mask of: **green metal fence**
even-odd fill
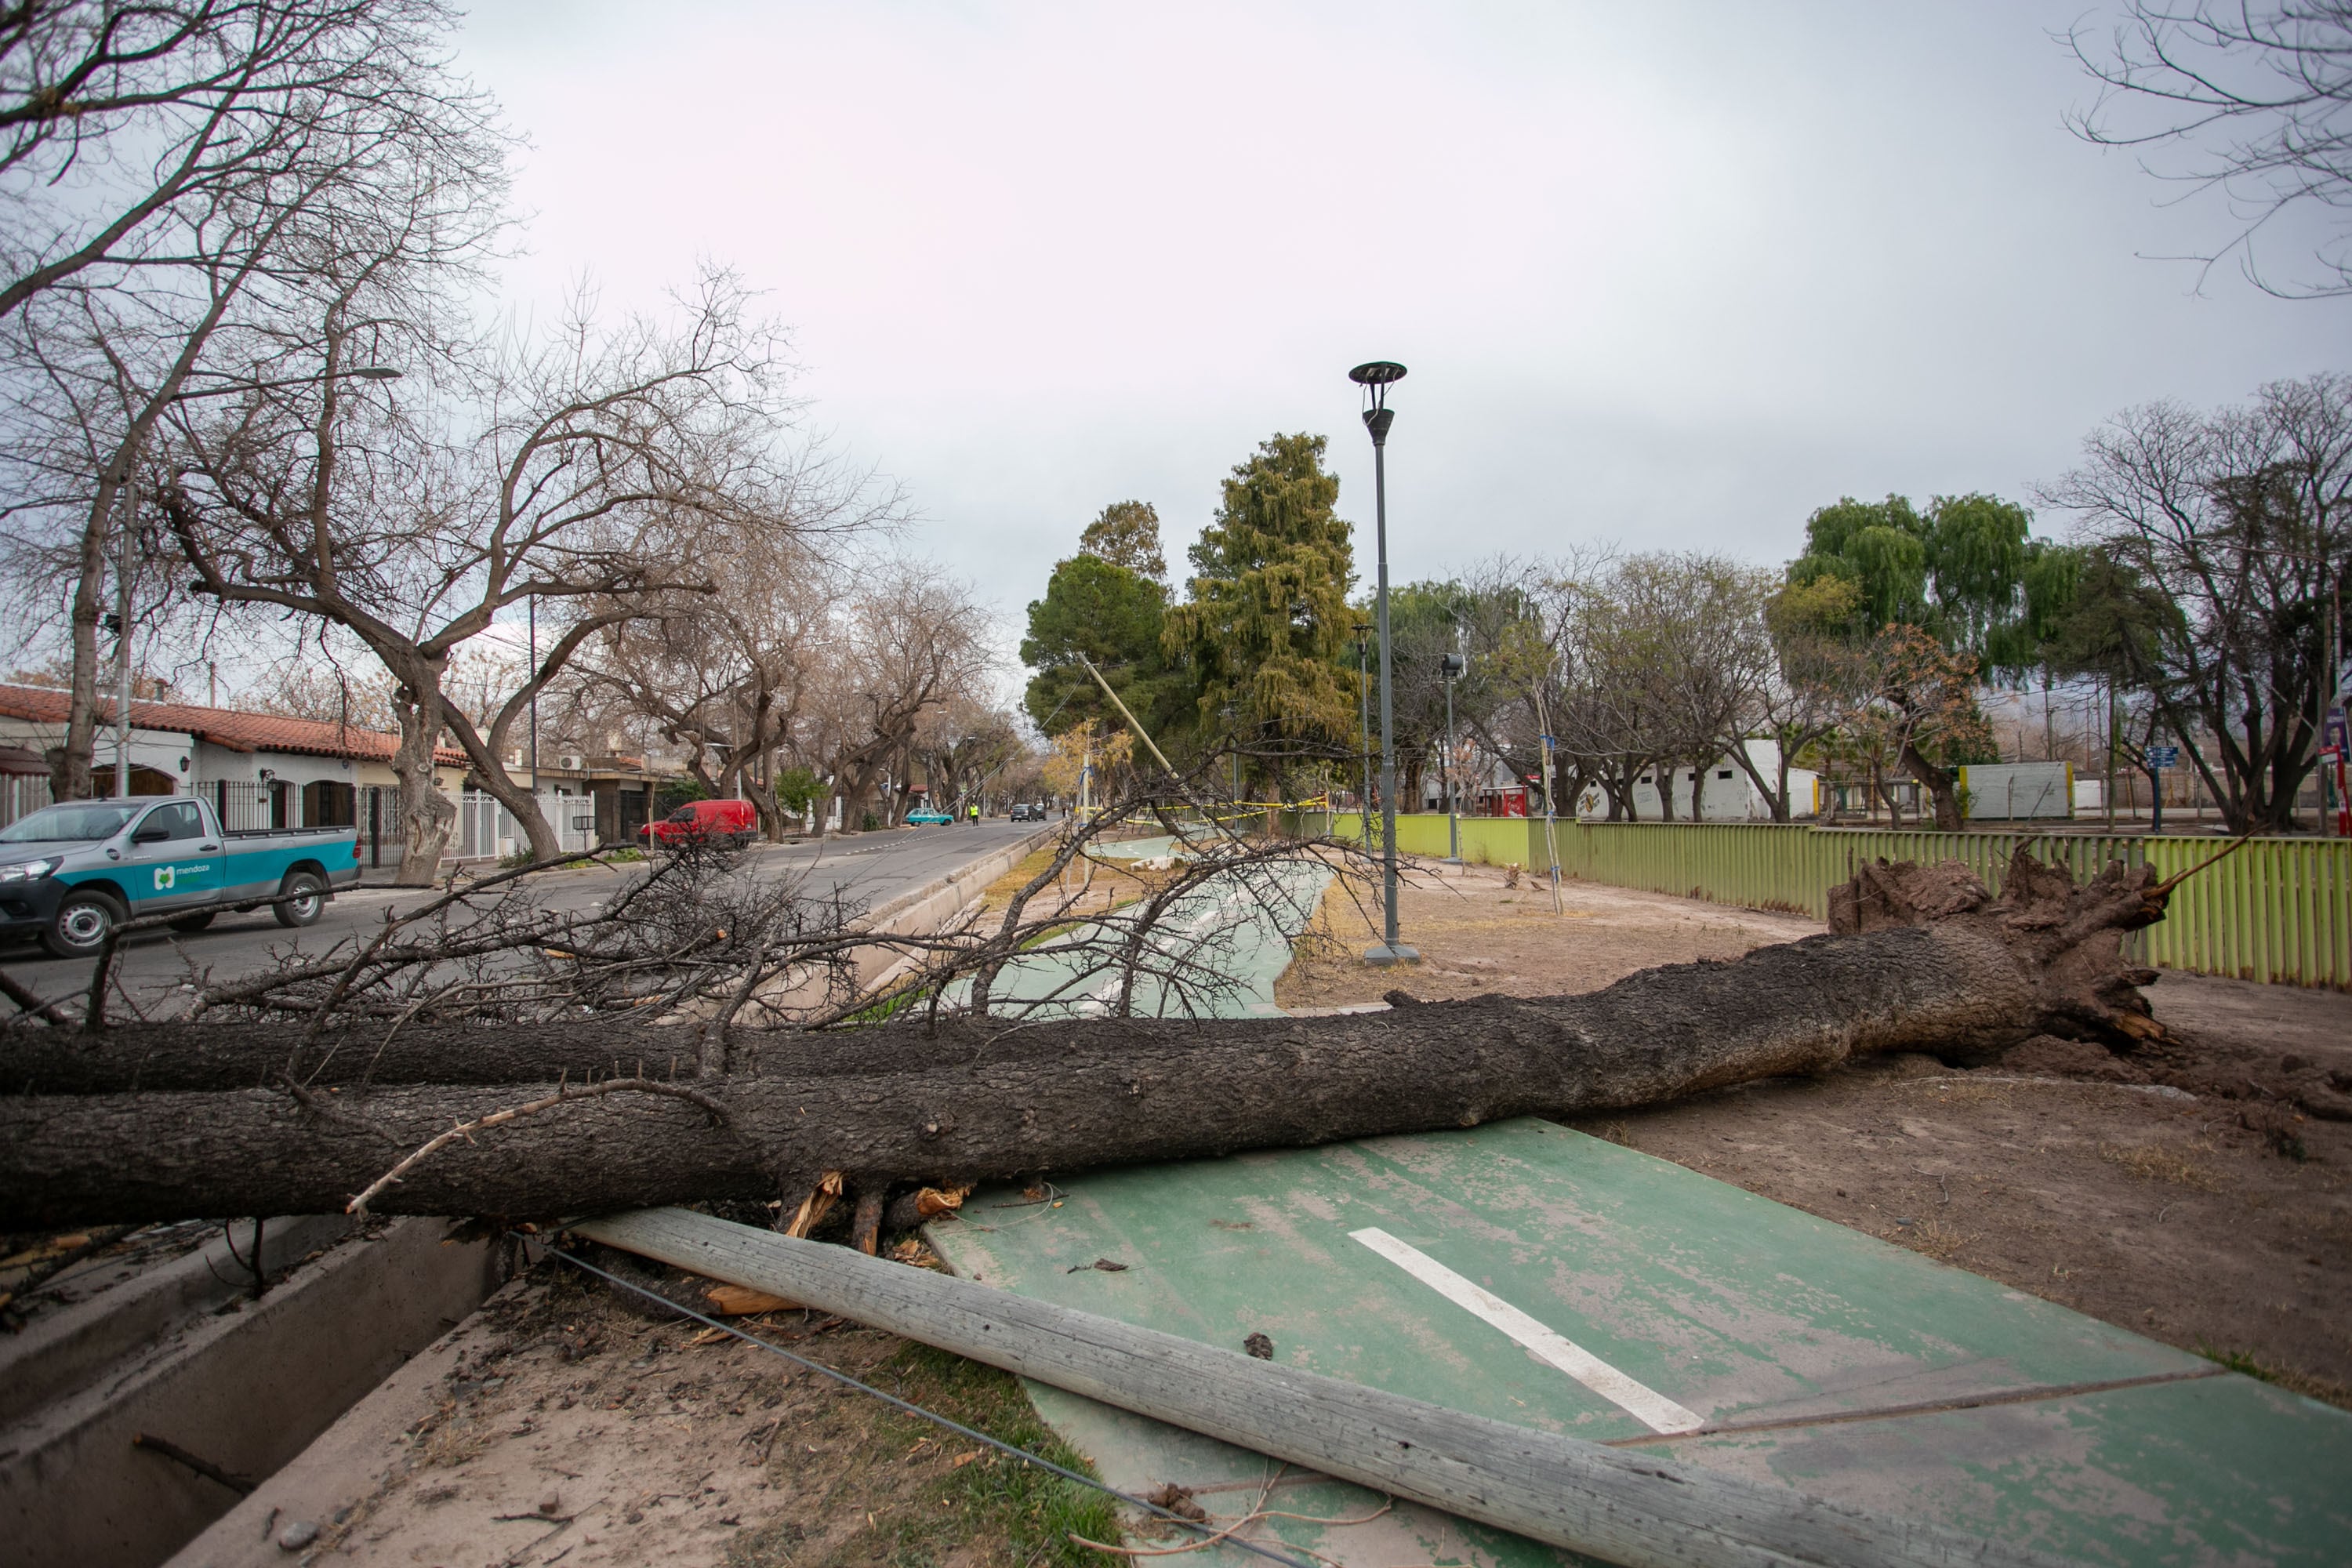
[[[2095,874],[2111,859],[2149,864],[2165,878],[2208,861],[2228,845],[2219,838],[2013,832],[1937,833],[1767,824],[1601,824],[1560,822],[1553,827],[1559,866],[1570,878],[1735,905],[1826,917],[1826,891],[1868,860],[1962,860],[1996,892],[2017,847],[2065,866],[2078,879]],[[2140,934],[2135,945],[2143,961],[2156,966],[2266,982],[2352,988],[2352,840],[2257,838],[2173,890],[2165,921]],[[1459,821],[1462,857],[1475,863],[1546,867],[1540,820],[1478,817]],[[1447,820],[1443,815],[1415,814],[1397,818],[1400,851],[1433,858],[1447,854]],[[1356,815],[1300,814],[1293,830],[1360,839],[1362,825]]]

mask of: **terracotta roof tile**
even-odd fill
[[[270,752],[389,762],[399,745],[397,734],[328,722],[188,704],[133,700],[130,708],[135,728],[184,733],[241,752]],[[53,689],[0,685],[0,717],[61,725],[68,721],[68,693]],[[438,765],[465,767],[468,761],[461,749],[445,745],[436,748],[436,761]],[[112,700],[101,696],[99,704],[101,726],[112,723]]]

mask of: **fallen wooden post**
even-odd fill
[[[1788,1491],[1664,1459],[1481,1417],[871,1257],[670,1207],[572,1224],[574,1234],[717,1279],[781,1296],[1174,1425],[1460,1516],[1633,1568],[1702,1568],[1783,1564],[1827,1568],[1901,1563],[1975,1568],[2050,1562],[2032,1552],[1933,1524],[1876,1518]]]

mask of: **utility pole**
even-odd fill
[[[1544,837],[1552,905],[1555,914],[1562,912],[1559,869],[1557,852],[1556,814],[1553,792],[1555,740],[1549,729],[1548,710],[1540,684],[1534,692],[1539,730],[1540,783],[1544,804]]]
[[[118,619],[117,742],[113,796],[119,800],[130,796],[132,668],[132,581],[135,571],[137,477],[135,463],[125,483],[122,535],[118,569]]]
[[[540,791],[539,719],[537,681],[538,665],[536,647],[536,599],[533,594],[528,600],[528,621],[529,668],[526,679],[531,682],[529,718],[530,770],[531,792],[536,798]]]

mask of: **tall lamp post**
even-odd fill
[[[1370,821],[1372,796],[1370,717],[1369,637],[1373,629],[1370,622],[1353,624],[1360,669],[1360,758],[1361,765],[1361,788],[1359,815],[1365,844],[1368,849],[1370,842]]]
[[[1241,771],[1241,756],[1235,723],[1239,716],[1239,710],[1234,704],[1228,702],[1220,706],[1219,714],[1225,723],[1233,748],[1231,799],[1234,805],[1236,817],[1242,792]]]
[[[1349,379],[1365,388],[1370,403],[1362,415],[1375,449],[1377,573],[1376,626],[1379,642],[1381,762],[1381,786],[1383,824],[1384,942],[1366,950],[1365,962],[1379,966],[1419,961],[1419,952],[1400,942],[1395,816],[1395,754],[1393,740],[1389,577],[1386,553],[1384,449],[1394,414],[1384,405],[1387,388],[1406,374],[1406,366],[1391,362],[1372,361],[1350,370]]]
[[[1446,718],[1446,742],[1441,773],[1449,815],[1449,855],[1447,864],[1462,866],[1458,833],[1458,793],[1454,779],[1455,758],[1455,739],[1453,700],[1454,682],[1465,669],[1465,661],[1458,652],[1447,652],[1441,658],[1441,673],[1445,694]]]

